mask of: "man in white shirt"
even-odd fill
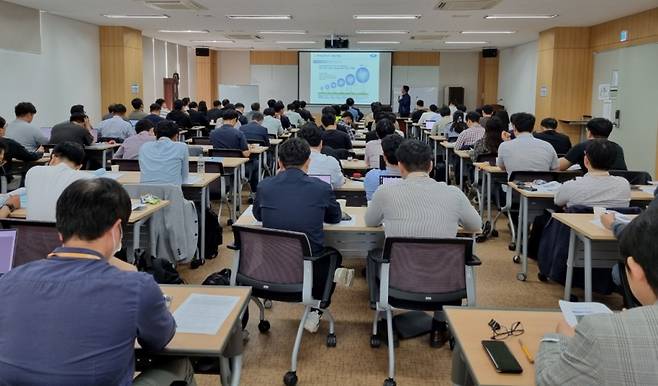
[[[123,140],[131,136],[136,134],[134,129],[130,122],[125,121],[126,107],[121,104],[115,104],[113,115],[110,119],[103,120],[98,126],[99,138],[116,139]]]
[[[268,131],[268,135],[279,136],[283,134],[283,128],[280,120],[275,117],[275,110],[272,108],[267,108],[263,111],[264,117],[262,124],[262,126],[266,127]]]
[[[438,121],[441,117],[438,113],[438,108],[435,104],[431,104],[429,108],[430,111],[424,112],[421,116],[418,122],[418,123],[421,128],[421,129],[425,129],[426,123],[426,121],[434,121],[434,122]]]
[[[32,168],[27,172],[25,185],[27,196],[27,220],[33,221],[56,222],[56,203],[62,192],[72,183],[80,179],[93,178],[91,174],[80,171],[84,158],[84,149],[78,144],[71,142],[65,142],[58,145],[53,149],[49,166],[37,166]]]
[[[336,158],[321,153],[322,145],[322,130],[318,127],[314,125],[306,125],[298,132],[299,137],[305,140],[309,143],[311,149],[310,162],[308,173],[310,175],[330,175],[332,188],[335,189],[340,188],[345,182],[345,178],[342,173],[341,166]]]
[[[305,121],[300,114],[296,111],[299,107],[298,103],[293,102],[287,106],[287,111],[285,114],[289,119],[291,124],[298,128],[301,128],[305,123]]]
[[[16,119],[7,126],[5,134],[5,137],[14,140],[31,152],[38,151],[43,151],[40,146],[48,143],[49,139],[43,133],[39,128],[32,124],[33,119],[37,112],[35,107],[32,103],[26,102],[21,102],[15,106],[15,113]]]

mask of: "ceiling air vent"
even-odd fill
[[[470,11],[485,10],[490,9],[499,4],[503,0],[447,0],[441,1],[435,6],[435,9],[445,11]]]
[[[445,34],[424,34],[420,35],[414,35],[410,37],[411,40],[420,41],[440,41],[445,39],[449,37],[451,35]]]
[[[204,10],[208,9],[192,0],[146,0],[145,3],[147,6],[155,9],[167,11],[178,11],[191,10],[195,11]]]
[[[225,34],[226,37],[231,40],[263,40],[262,36],[253,34]]]

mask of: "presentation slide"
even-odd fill
[[[300,52],[299,83],[300,99],[305,100],[311,104],[318,105],[344,104],[347,98],[353,98],[358,105],[367,105],[374,101],[381,101],[385,103],[390,100],[391,64],[391,54],[386,52],[342,52],[329,51],[325,52]]]

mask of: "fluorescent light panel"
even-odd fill
[[[461,34],[514,34],[518,31],[461,31]]]
[[[488,42],[484,41],[446,41],[445,44],[466,44],[481,45],[488,44]]]
[[[192,43],[208,44],[223,43],[234,43],[234,41],[230,40],[191,40]]]
[[[398,41],[357,41],[357,44],[400,44],[400,42]]]
[[[307,34],[307,31],[303,30],[282,30],[278,31],[272,30],[274,31],[259,31],[259,34],[268,35],[302,35]]]
[[[315,44],[318,42],[314,41],[276,41],[276,44]]]
[[[376,35],[383,34],[409,34],[409,31],[401,30],[356,30],[355,33],[358,34],[378,34]]]
[[[205,34],[210,32],[207,30],[160,30],[157,32],[164,33],[182,33],[201,34]]]
[[[105,14],[101,16],[112,19],[165,19],[169,18],[169,16],[164,14],[158,15],[119,15],[109,14]]]
[[[357,20],[417,20],[422,17],[419,15],[353,15],[353,18]]]
[[[289,15],[227,15],[226,18],[233,20],[291,20],[293,16]]]
[[[485,19],[550,19],[555,18],[559,15],[555,14],[547,15],[549,14],[545,15],[489,15],[485,16]]]

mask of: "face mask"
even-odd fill
[[[120,227],[120,237],[117,246],[117,243],[114,236],[114,233],[112,233],[113,242],[114,248],[113,255],[115,255],[122,250],[122,242],[123,236],[122,227]]]

